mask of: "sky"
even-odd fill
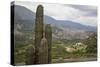
[[[97,19],[98,21],[97,16],[97,7],[95,6],[81,5],[76,5],[66,4],[62,4],[48,3],[41,3],[24,1],[25,2],[20,1],[16,1],[15,3],[16,5],[20,5],[25,7],[34,12],[36,12],[36,10],[37,6],[41,4],[42,6],[43,4],[44,10],[44,14],[53,18],[57,20],[67,20],[79,23],[84,25],[95,26],[96,28],[97,24]]]

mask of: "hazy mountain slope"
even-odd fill
[[[96,31],[96,27],[88,26],[83,25],[75,22],[62,20],[56,20],[49,16],[44,15],[44,21],[47,25],[48,23],[52,25],[53,29],[53,38],[57,38],[66,39],[76,38],[80,39],[81,37],[81,39],[85,37],[87,36],[85,35],[88,35],[86,31],[92,31],[92,32]],[[15,5],[15,13],[14,11],[15,17],[14,21],[15,25],[15,35],[17,30],[17,34],[19,34],[23,33],[24,35],[34,32],[35,17],[35,13],[31,11],[23,6]],[[29,36],[32,37],[32,36],[33,35]]]

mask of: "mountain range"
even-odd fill
[[[79,39],[83,39],[87,37],[88,37],[89,34],[93,32],[97,32],[97,28],[95,27],[83,25],[79,23],[67,20],[57,20],[49,16],[45,15],[44,16],[44,23],[47,24],[51,24],[53,29],[53,36],[54,40],[55,38],[59,39],[57,38],[64,39],[74,39],[72,38],[76,39],[75,38]],[[14,20],[15,26],[14,24],[15,28],[14,31],[15,29],[15,34],[20,35],[24,34],[24,32],[28,32],[31,31],[29,32],[33,31],[34,32],[35,17],[35,12],[33,12],[27,8],[23,6],[18,5],[12,5],[12,7],[14,6],[14,8],[12,8],[14,10]]]

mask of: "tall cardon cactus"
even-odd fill
[[[41,5],[40,4],[37,8],[36,14],[35,25],[35,64],[39,64],[39,51],[41,39],[43,38],[43,6]]]
[[[43,6],[41,5],[40,4],[37,8],[36,12],[35,27],[35,43],[34,44],[35,48],[34,49],[30,48],[26,51],[26,64],[44,64],[51,63],[51,53],[52,39],[52,29],[50,24],[46,24],[44,27],[44,25],[43,21],[44,23],[43,18]]]

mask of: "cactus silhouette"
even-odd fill
[[[43,6],[41,5],[40,4],[37,8],[36,14],[35,25],[35,64],[39,64],[39,51],[41,39],[43,38]]]
[[[48,44],[48,63],[51,63],[51,52],[52,40],[52,29],[50,24],[46,24],[45,29],[45,36],[47,40]]]
[[[26,65],[30,65],[34,64],[34,60],[35,54],[34,56],[35,51],[33,47],[31,46],[27,48],[29,49],[26,50]]]

